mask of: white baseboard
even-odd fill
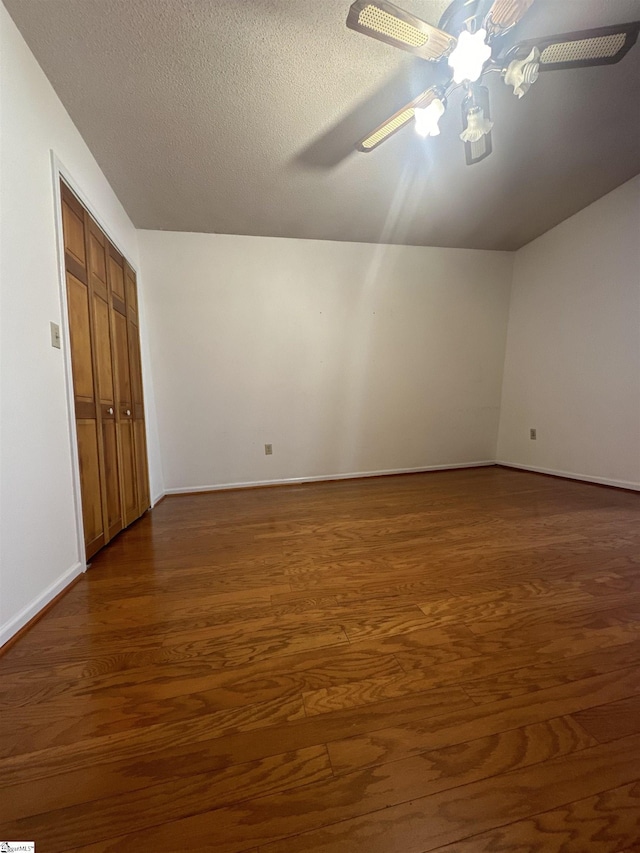
[[[491,466],[497,464],[492,460],[418,467],[414,468],[388,469],[373,471],[321,475],[296,478],[288,478],[205,485],[175,488],[170,488],[165,490],[166,495],[248,488],[263,486],[295,484],[352,479],[414,473],[421,473],[433,471],[460,469]]]
[[[631,481],[618,480],[564,471],[497,460],[495,464],[505,467],[539,473],[591,483],[609,486],[631,490],[640,491],[640,483]]]
[[[14,635],[45,607],[77,577],[85,571],[86,567],[82,563],[77,562],[20,612],[0,627],[0,647],[10,640]]]
[[[166,493],[167,492],[163,491],[156,496],[152,498],[151,503],[151,509],[152,509],[158,504],[160,500],[165,497]]]

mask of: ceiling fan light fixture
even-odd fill
[[[418,107],[415,108],[415,128],[417,133],[423,137],[432,137],[440,134],[439,121],[445,111],[445,104],[440,98],[434,98],[428,106],[422,108]]]
[[[458,84],[465,81],[474,82],[478,80],[482,73],[485,64],[491,56],[491,47],[486,43],[487,31],[482,28],[473,33],[465,30],[460,35],[456,46],[448,58],[448,63],[453,71],[453,81]]]
[[[506,85],[513,86],[514,93],[518,98],[522,98],[527,92],[533,83],[538,79],[540,64],[540,52],[537,47],[533,47],[530,53],[525,59],[512,61],[507,67],[504,74],[504,81]]]
[[[474,143],[477,142],[484,136],[490,132],[493,126],[493,122],[486,118],[482,107],[474,106],[469,109],[466,116],[467,122],[466,127],[460,135],[460,139],[464,142]]]

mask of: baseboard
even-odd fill
[[[287,478],[256,481],[250,481],[209,485],[174,488],[164,490],[167,495],[187,494],[269,486],[299,484],[315,482],[327,482],[341,480],[388,476],[403,474],[420,473],[492,466],[496,464],[493,460],[480,461],[411,468],[394,469],[338,474],[330,474],[296,478]]]
[[[41,616],[50,604],[87,569],[82,563],[78,562],[61,576],[42,593],[15,616],[6,623],[0,627],[0,648],[8,642],[35,618]]]
[[[163,491],[156,496],[152,498],[151,507],[152,509],[156,507],[166,496],[167,492]]]
[[[593,476],[534,466],[513,463],[498,460],[495,464],[499,466],[563,478],[634,491],[640,491],[640,483]]]

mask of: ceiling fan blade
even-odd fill
[[[347,20],[347,27],[428,60],[438,60],[452,52],[456,44],[455,37],[384,0],[357,0],[350,7]]]
[[[432,87],[407,104],[360,141],[357,146],[358,150],[364,152],[371,151],[415,118],[415,107],[427,107],[438,95],[438,89]]]
[[[495,0],[488,14],[485,26],[490,35],[497,36],[501,35],[518,23],[532,5],[535,0]]]
[[[508,61],[526,57],[534,46],[540,50],[540,71],[546,71],[613,64],[619,62],[637,41],[640,28],[640,21],[626,24],[615,25],[594,29],[567,33],[525,41],[514,46],[505,56]]]
[[[474,86],[471,94],[464,99],[462,106],[463,123],[466,127],[468,120],[468,110],[474,107],[480,107],[485,120],[491,121],[489,90],[484,86]],[[490,130],[476,141],[464,142],[466,165],[473,165],[482,161],[492,153],[492,132]]]

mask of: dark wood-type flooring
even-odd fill
[[[281,853],[479,853],[483,851],[562,853],[617,853],[640,849],[640,495],[511,470],[488,468],[168,498],[101,553],[86,576],[0,659],[0,837],[36,841],[37,853],[194,851]]]

